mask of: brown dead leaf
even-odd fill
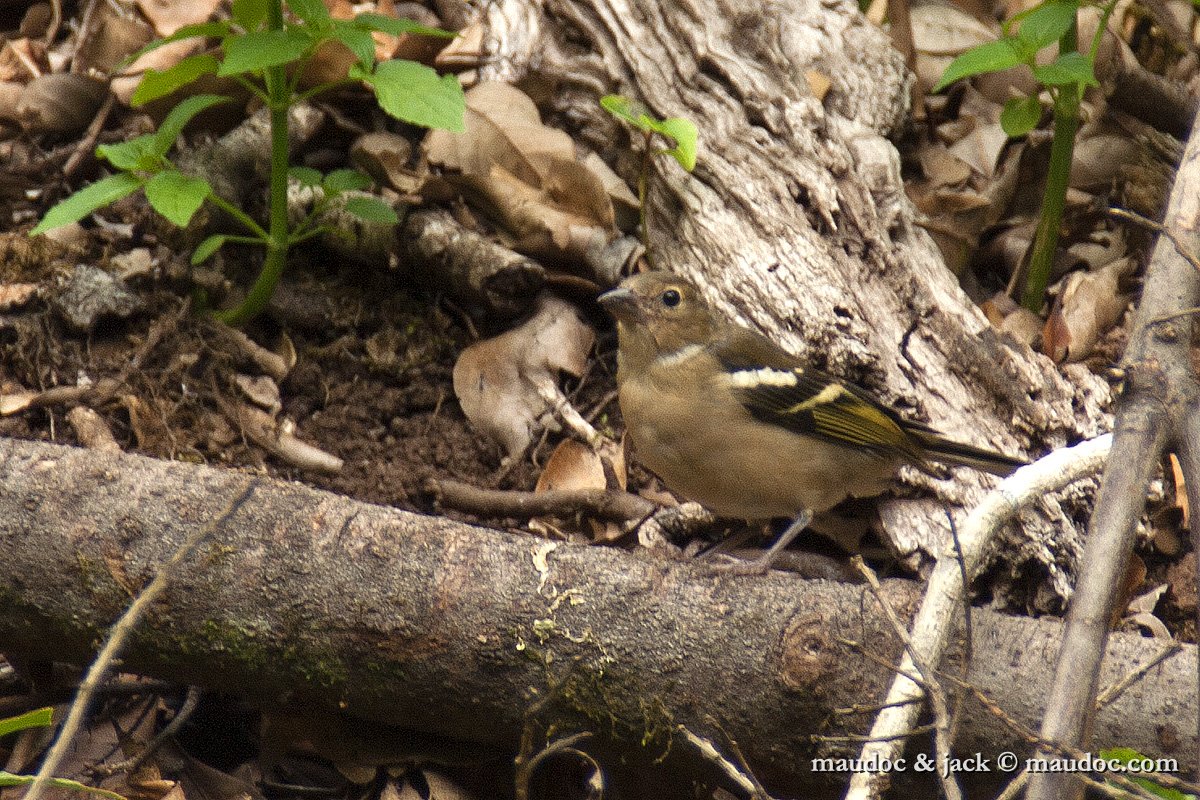
[[[121,104],[128,106],[133,93],[141,81],[145,71],[149,69],[164,71],[172,67],[185,58],[203,52],[207,46],[203,38],[190,38],[183,40],[171,42],[142,55],[129,65],[124,74],[114,78],[110,85],[111,91]],[[192,89],[197,90],[204,84],[197,83]]]
[[[484,22],[480,19],[473,22],[465,28],[439,52],[434,61],[434,67],[441,71],[458,72],[474,69],[482,65],[484,59],[483,46]]]
[[[1137,265],[1133,258],[1127,257],[1115,261],[1097,270],[1079,270],[1068,275],[1056,299],[1043,331],[1043,352],[1057,363],[1081,361],[1090,354],[1102,336],[1119,321],[1129,304],[1131,296],[1120,291],[1121,280],[1130,275]]]
[[[974,174],[971,166],[939,144],[934,144],[921,149],[918,155],[923,174],[933,187],[938,188],[948,186],[959,186],[966,183]]]
[[[626,473],[623,448],[606,437],[596,449],[574,439],[564,439],[555,449],[539,477],[535,491],[540,492],[556,490],[585,490],[606,491],[612,489],[626,490]],[[588,520],[592,541],[609,542],[621,537],[624,533],[616,523],[597,520]],[[548,525],[552,523],[548,520],[541,520]]]
[[[621,182],[598,158],[577,159],[574,142],[565,132],[543,125],[534,102],[520,90],[503,83],[484,82],[466,93],[465,133],[457,134],[442,130],[431,131],[423,146],[431,164],[455,172],[445,179],[501,224],[510,236],[513,248],[524,254],[548,259],[580,258],[587,248],[602,247],[614,238],[617,214],[614,204],[622,208],[622,221],[629,220],[628,209],[638,205],[627,187],[619,189]]]
[[[490,174],[493,165],[499,165],[519,180],[535,186],[541,185],[548,162],[555,159],[574,159],[574,143],[566,133],[543,125],[535,104],[525,93],[508,84],[490,81],[474,87],[466,93],[465,132],[458,134],[443,130],[432,130],[426,140],[425,147],[431,164],[475,176]]]
[[[41,132],[73,133],[83,130],[91,123],[109,91],[104,83],[77,73],[53,73],[38,77],[25,86],[17,105],[16,117],[27,131]]]
[[[214,14],[220,5],[220,0],[136,0],[136,4],[143,14],[150,22],[158,37],[168,37],[184,26],[208,21]]]
[[[524,453],[538,431],[552,422],[549,412],[554,410],[551,400],[555,395],[562,398],[556,383],[560,372],[581,376],[595,333],[582,319],[573,305],[552,296],[543,296],[538,302],[534,314],[520,326],[495,337],[472,344],[460,354],[453,371],[454,390],[465,415],[472,424],[501,444],[510,459]]]
[[[535,491],[568,490],[592,490],[627,489],[627,479],[623,447],[606,437],[597,449],[576,440],[566,439],[557,447],[539,477]]]
[[[1182,518],[1180,522],[1180,527],[1190,530],[1190,510],[1186,487],[1186,479],[1176,456],[1172,453],[1169,457],[1172,470],[1171,478],[1174,482],[1175,504],[1180,510],[1182,514]]]
[[[40,285],[33,283],[11,283],[9,284],[0,284],[0,311],[8,311],[25,305],[35,297]]]
[[[101,76],[107,76],[117,69],[127,57],[133,54],[154,38],[154,31],[129,4],[122,3],[97,3],[92,5],[91,12],[83,16],[84,24],[78,35],[78,43],[72,63],[72,70],[77,73]]]
[[[412,145],[407,138],[390,132],[372,132],[359,137],[350,148],[351,161],[380,185],[389,186],[404,195],[410,196],[418,193],[426,177],[408,166],[412,157]]]
[[[546,191],[523,182],[499,166],[494,166],[487,177],[461,179],[457,183],[474,202],[499,222],[507,236],[506,244],[515,251],[537,258],[557,260],[569,257],[579,259],[590,249],[602,249],[612,238],[612,229],[598,226],[594,220],[580,214],[577,209],[560,207]]]
[[[52,72],[46,48],[42,42],[26,38],[8,40],[0,51],[0,81],[15,81],[23,84],[34,78]]]
[[[0,393],[0,416],[6,416],[11,415],[29,408],[38,397],[40,393],[29,391],[6,391]]]

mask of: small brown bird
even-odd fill
[[[847,498],[877,495],[885,490],[899,465],[910,464],[929,473],[929,461],[969,466],[1003,476],[1027,462],[947,439],[930,427],[906,419],[861,388],[808,367],[766,337],[722,318],[706,304],[693,283],[671,274],[657,271],[634,275],[598,300],[617,319],[619,402],[628,432],[643,463],[661,477],[669,488],[720,515],[751,520],[788,516],[796,520],[758,563],[768,567],[775,554],[811,522],[812,514],[830,509]]]

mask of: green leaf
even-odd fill
[[[99,145],[96,149],[97,156],[107,161],[116,168],[127,171],[155,171],[160,167],[161,158],[155,151],[155,134],[146,134],[122,143]]]
[[[169,169],[154,175],[145,185],[146,196],[150,206],[179,228],[186,227],[212,191],[210,184],[204,179],[185,175],[177,170]]]
[[[1026,135],[1036,127],[1040,121],[1042,110],[1040,101],[1037,96],[1010,98],[1006,103],[1000,118],[1001,127],[1009,137],[1016,138]]]
[[[453,38],[459,34],[451,31],[425,26],[408,19],[387,16],[376,13],[364,13],[356,16],[352,23],[366,30],[372,30],[399,36],[409,33],[447,38]]]
[[[358,63],[368,68],[375,62],[375,42],[370,31],[360,28],[348,21],[334,21],[331,33],[332,37],[341,42],[354,54]]]
[[[216,74],[221,77],[228,77],[261,70],[294,62],[306,55],[309,50],[317,41],[301,28],[293,27],[282,30],[257,31],[227,39],[225,60]]]
[[[100,180],[72,194],[51,208],[34,229],[29,232],[32,237],[48,230],[79,221],[89,214],[134,192],[141,186],[142,182],[138,177],[127,172],[123,172]]]
[[[663,151],[672,156],[686,170],[690,172],[694,169],[696,162],[698,133],[695,125],[688,119],[675,117],[654,123],[652,127],[659,133],[671,138],[675,143],[675,148]]]
[[[319,27],[330,20],[330,15],[322,0],[288,0],[287,4],[295,15],[306,24]]]
[[[202,263],[210,258],[219,248],[223,246],[229,237],[228,235],[220,234],[215,234],[209,236],[201,242],[192,255],[190,262],[193,266]]]
[[[245,32],[252,32],[258,29],[266,18],[269,0],[233,0],[231,10],[233,18]]]
[[[198,114],[210,107],[226,102],[230,102],[231,98],[219,95],[201,94],[184,99],[171,110],[163,121],[154,135],[155,139],[153,151],[156,155],[165,156],[189,122]]]
[[[56,788],[97,794],[110,800],[127,800],[123,796],[111,791],[89,786],[72,780],[57,778],[49,778],[44,782],[48,786]],[[20,786],[32,784],[36,780],[35,776],[17,775],[0,770],[0,786]]]
[[[0,719],[0,737],[29,728],[40,727],[46,727],[52,724],[53,707],[42,707],[17,716]]]
[[[1035,7],[1020,23],[1017,38],[1035,51],[1060,40],[1075,21],[1079,3],[1075,0],[1049,0]]]
[[[372,75],[354,66],[350,71],[351,77],[360,77],[373,87],[379,104],[388,114],[403,121],[431,128],[439,128],[462,133],[465,129],[463,120],[465,101],[462,88],[453,75],[439,76],[432,68],[407,60],[390,60],[379,64]]]
[[[398,224],[399,218],[396,212],[391,206],[379,199],[372,197],[355,196],[347,199],[344,205],[345,211],[365,221],[383,224]]]
[[[173,66],[163,71],[148,69],[131,98],[131,106],[136,108],[148,102],[168,95],[192,82],[203,75],[216,73],[218,66],[217,58],[209,54],[203,53],[184,58]]]
[[[349,190],[365,190],[371,186],[371,180],[363,174],[353,169],[339,169],[331,172],[323,178],[322,185],[324,190],[328,195],[337,194]]]
[[[1186,794],[1175,789],[1162,786],[1151,779],[1129,776],[1131,780],[1153,795],[1168,800],[1196,800],[1196,795]],[[1140,762],[1150,760],[1143,754],[1131,748],[1123,747],[1104,749],[1099,752],[1099,756],[1106,761],[1114,760],[1126,765],[1136,761]]]
[[[1012,39],[1001,39],[996,41],[986,43],[965,52],[955,58],[947,68],[941,79],[931,91],[938,92],[959,79],[985,73],[1001,71],[1025,63],[1025,58]]]
[[[1100,86],[1094,75],[1091,59],[1078,52],[1069,52],[1060,55],[1054,62],[1046,65],[1034,66],[1033,71],[1034,77],[1045,86],[1065,86],[1069,85],[1090,86]]]
[[[642,131],[652,130],[653,117],[642,104],[620,95],[608,95],[601,98],[600,105],[614,117],[627,123]]]
[[[170,43],[196,37],[211,38],[224,38],[232,32],[228,22],[207,22],[183,26],[171,35],[152,41],[125,59],[122,64],[127,65],[143,55]]]
[[[312,168],[300,166],[293,166],[288,169],[288,176],[296,180],[303,186],[308,187],[312,187],[321,185],[323,178],[322,174],[317,170]]]

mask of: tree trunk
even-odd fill
[[[212,524],[251,483],[253,495],[187,558],[123,655],[126,669],[246,695],[272,709],[281,704],[348,714],[456,738],[514,748],[529,707],[564,678],[567,682],[538,724],[560,723],[560,734],[584,727],[657,758],[679,724],[721,746],[732,736],[760,778],[781,789],[846,775],[813,776],[811,757],[854,757],[858,743],[814,743],[812,736],[864,732],[872,714],[841,716],[834,709],[879,702],[892,675],[845,641],[859,642],[879,659],[896,659],[899,645],[871,596],[859,585],[803,581],[781,574],[747,578],[691,563],[663,562],[601,547],[572,546],[351,501],[328,493],[231,471],[12,440],[0,444],[0,649],[59,660],[88,660],[108,627],[196,526]],[[1197,652],[1189,645],[1128,690],[1098,717],[1096,746],[1129,746],[1149,755],[1194,753],[1197,701],[1190,678]],[[1022,723],[1035,727],[1057,647],[1059,624],[975,611],[975,658],[968,677]],[[972,700],[967,702],[958,741],[963,753],[1027,752],[1025,743]],[[1145,638],[1115,633],[1108,647],[1104,683],[1110,683],[1149,658]],[[885,594],[901,614],[911,615],[919,594],[913,582],[890,581]],[[685,743],[673,742],[673,758],[692,753]]]
[[[811,362],[867,386],[912,416],[970,443],[1035,454],[1103,432],[1108,388],[1080,366],[1059,370],[1047,359],[1000,337],[958,287],[903,192],[897,152],[889,140],[906,122],[912,79],[884,33],[866,21],[851,2],[724,2],[720,0],[635,0],[617,5],[604,0],[505,0],[487,6],[492,57],[481,73],[537,88],[552,121],[601,152],[612,155],[612,143],[638,148],[596,104],[602,94],[620,93],[637,98],[659,117],[687,116],[700,128],[700,156],[695,172],[689,175],[669,159],[655,159],[650,184],[651,253],[657,265],[694,278],[721,311],[756,326]],[[983,476],[959,470],[952,486],[909,472],[904,479],[923,488],[924,499],[885,502],[882,511],[886,530],[900,553],[941,552],[949,531],[942,506],[963,507],[979,496]],[[1057,596],[1069,594],[1068,577],[1079,551],[1077,497],[1064,503],[1054,499],[1025,516],[1014,559],[1042,562]],[[833,82],[823,100],[815,97],[805,76],[814,71]],[[626,180],[636,184],[638,157],[626,151],[618,161]]]

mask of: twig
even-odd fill
[[[1200,126],[1194,126],[1182,157],[1163,222],[1162,237],[1156,242],[1123,364],[1127,376],[1123,398],[1115,419],[1113,451],[1118,457],[1109,459],[1091,517],[1076,588],[1071,600],[1040,736],[1071,747],[1086,748],[1090,737],[1101,664],[1109,635],[1109,626],[1134,545],[1136,529],[1161,452],[1176,447],[1188,486],[1200,481],[1200,459],[1194,458],[1195,443],[1189,441],[1189,422],[1200,399],[1200,386],[1190,360],[1194,322],[1189,316],[1169,325],[1155,322],[1157,318],[1197,304],[1200,299],[1200,271],[1191,255],[1200,243],[1200,207],[1196,203],[1196,184],[1200,179]],[[1054,772],[1031,775],[1027,800],[1054,800],[1082,796],[1082,786],[1069,774]]]
[[[1108,215],[1129,221],[1154,231],[1167,238],[1174,247],[1179,256],[1189,263],[1195,269],[1200,273],[1200,259],[1183,243],[1178,239],[1172,231],[1162,224],[1129,210],[1115,207],[1110,207],[1105,210]]]
[[[600,490],[556,490],[537,492],[485,489],[454,480],[429,480],[424,487],[445,507],[485,517],[525,519],[542,516],[569,517],[579,513],[584,513],[603,519],[621,522],[638,521],[654,513],[658,506],[632,493]]]
[[[69,179],[79,167],[85,157],[91,154],[113,108],[116,98],[110,88],[96,116],[90,124],[63,168],[62,175],[64,179]]]
[[[1105,689],[1097,698],[1097,710],[1111,704],[1127,689],[1147,674],[1153,668],[1182,649],[1182,644],[1173,642],[1164,647],[1150,660],[1134,669]],[[1027,770],[1023,769],[995,800],[1015,800],[1028,784],[1029,776]]]
[[[961,563],[947,555],[939,558],[930,579],[925,597],[911,625],[914,645],[932,665],[939,663],[945,652],[966,585],[963,576],[973,577],[982,565],[983,557],[994,533],[1024,506],[1081,478],[1096,472],[1102,465],[1111,445],[1112,436],[1106,435],[1072,447],[1054,451],[1004,480],[971,511],[960,530]],[[903,677],[914,668],[906,654],[886,698],[887,707],[880,713],[870,732],[871,742],[862,748],[861,757],[865,763],[878,763],[885,758],[894,760],[899,757],[902,745],[890,737],[914,727],[920,707],[905,701],[922,698],[921,687]],[[851,778],[846,800],[863,800],[878,796],[884,776],[871,773],[855,773]]]
[[[135,756],[122,762],[102,768],[101,774],[110,775],[120,772],[134,773],[166,742],[170,740],[190,718],[198,706],[202,695],[201,690],[196,686],[189,686],[185,699],[179,710],[174,717],[154,738],[145,748]]]
[[[171,573],[207,535],[221,528],[250,498],[260,481],[253,477],[220,515],[207,525],[198,526],[113,626],[107,641],[93,662],[78,690],[62,729],[25,796],[25,800],[40,800],[49,781],[60,766],[81,726],[86,712],[108,668],[112,665],[139,621],[149,607],[167,587]]]
[[[962,794],[951,771],[948,767],[951,762],[950,715],[944,692],[932,667],[914,647],[906,627],[885,597],[874,571],[866,565],[861,556],[854,556],[851,561],[866,580],[871,591],[897,635],[903,643],[906,652],[920,676],[935,717],[935,750],[939,765],[946,765],[938,771],[943,792],[948,800],[961,800]]]
[[[762,791],[760,785],[745,774],[738,767],[721,755],[713,743],[706,739],[697,735],[683,725],[678,725],[677,730],[684,738],[690,744],[708,761],[715,765],[732,781],[741,789],[753,797],[763,800],[769,800],[769,796]]]

